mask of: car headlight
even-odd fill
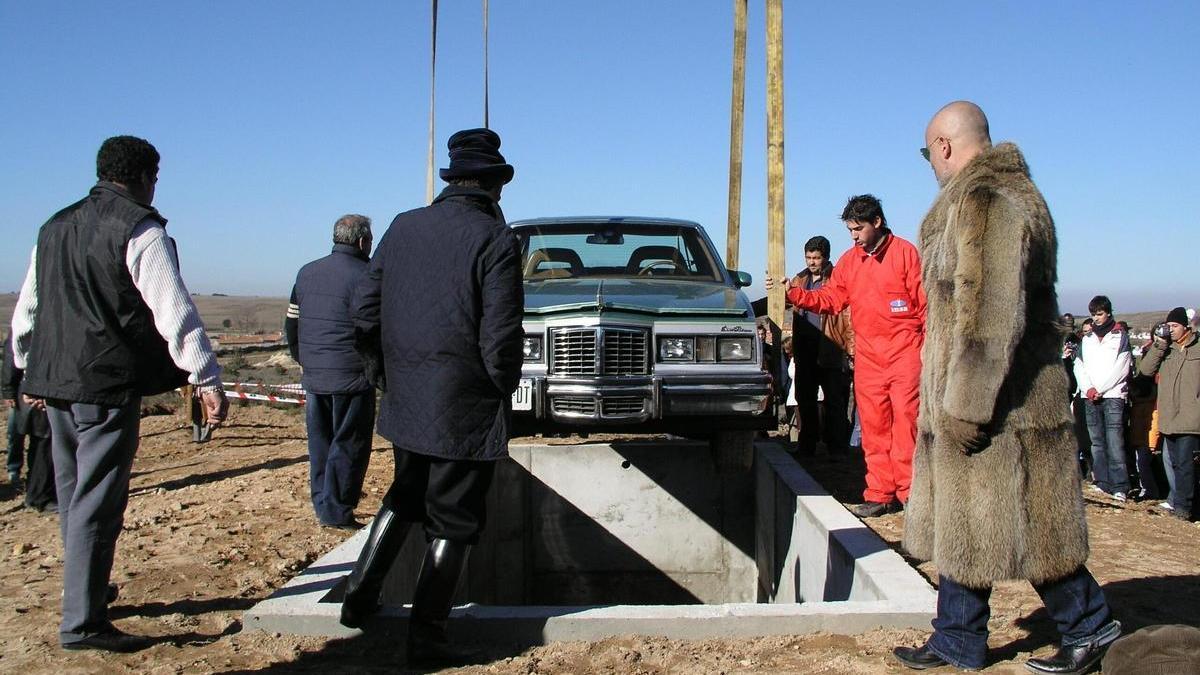
[[[523,353],[524,361],[529,362],[539,362],[542,358],[542,336],[536,336],[526,335],[523,340]]]
[[[728,338],[724,337],[717,340],[717,355],[718,361],[750,361],[754,359],[753,346],[753,338],[747,337]]]
[[[662,337],[659,342],[660,347],[659,351],[660,357],[663,361],[689,361],[694,360],[695,343],[693,337]]]

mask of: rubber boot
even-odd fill
[[[423,560],[414,595],[408,633],[407,649],[409,666],[442,666],[467,664],[477,657],[476,653],[452,649],[448,639],[446,626],[456,588],[470,551],[470,545],[442,539],[434,539],[430,543]]]
[[[371,525],[369,533],[354,568],[347,578],[339,622],[346,627],[359,628],[368,617],[378,612],[380,605],[379,597],[383,581],[395,560],[413,523],[401,520],[386,502],[380,509]]]

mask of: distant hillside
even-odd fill
[[[287,299],[254,296],[194,295],[193,299],[209,332],[220,332],[227,330],[251,332],[262,331],[272,332],[281,330],[287,306]],[[0,317],[3,317],[3,325],[0,329],[0,333],[7,334],[17,297],[15,293],[0,294]],[[224,328],[224,321],[229,321],[229,329]]]

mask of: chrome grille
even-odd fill
[[[643,330],[618,328],[568,328],[553,330],[553,361],[550,372],[555,375],[643,375],[648,373],[647,347],[648,343],[648,332]],[[602,358],[597,359],[597,349],[602,351]]]
[[[602,363],[604,375],[641,375],[647,373],[646,362],[647,333],[641,330],[619,329],[602,329],[603,358]]]
[[[613,396],[602,399],[602,412],[603,416],[618,416],[639,415],[643,412],[645,400],[642,396]]]
[[[553,399],[553,406],[554,412],[562,414],[577,414],[594,415],[596,408],[596,402],[594,398],[587,397],[558,396]]]
[[[597,374],[596,365],[596,329],[560,329],[553,332],[553,366],[552,373],[560,375],[593,375]]]

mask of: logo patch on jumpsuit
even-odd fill
[[[890,311],[893,313],[908,312],[909,308],[906,300],[901,299],[890,300]]]

